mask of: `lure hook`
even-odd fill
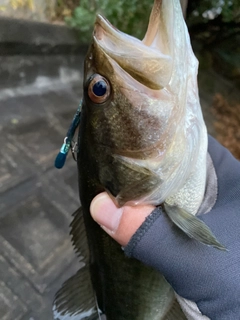
[[[76,156],[76,155],[78,152],[78,143],[74,141],[72,141],[71,147],[71,151],[73,159],[76,161],[77,161]]]

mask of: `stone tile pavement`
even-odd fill
[[[37,94],[30,94],[6,99],[0,102],[0,236],[0,320],[48,320],[52,319],[51,307],[54,295],[64,280],[74,273],[79,267],[71,245],[68,226],[71,221],[71,214],[79,207],[76,164],[69,155],[65,167],[61,170],[55,169],[53,164],[69,125],[78,105],[81,95],[81,86],[79,86]]]

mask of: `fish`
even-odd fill
[[[188,235],[191,239],[224,250],[224,246],[220,244],[207,226],[195,216],[203,199],[206,185],[207,147],[207,132],[200,106],[197,81],[198,62],[192,50],[188,32],[182,13],[179,0],[155,0],[152,9],[146,34],[142,41],[120,31],[101,15],[97,15],[90,46],[84,64],[84,75],[82,109],[78,138],[78,151],[77,160],[79,176],[79,191],[81,206],[74,214],[71,231],[73,245],[83,264],[78,273],[65,282],[56,295],[53,310],[55,320],[101,319],[103,313],[108,320],[157,320],[186,319],[177,301],[173,290],[160,273],[136,260],[126,257],[122,249],[91,217],[89,210],[92,199],[101,192],[107,191],[117,206],[149,204],[161,206],[172,222]]]

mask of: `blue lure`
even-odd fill
[[[82,100],[81,100],[78,108],[74,116],[70,126],[68,130],[65,139],[64,137],[64,142],[55,160],[55,166],[57,169],[61,169],[64,165],[69,151],[71,147],[72,154],[74,159],[76,160],[75,157],[74,153],[75,151],[76,143],[73,142],[73,138],[76,130],[79,125],[80,121],[81,114]]]

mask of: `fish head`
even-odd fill
[[[81,122],[84,128],[81,132],[80,143],[81,148],[81,141],[87,141],[88,145],[89,162],[98,179],[98,183],[113,196],[119,206],[126,203],[135,204],[142,202],[159,204],[183,186],[199,154],[204,136],[204,124],[199,103],[196,78],[198,63],[192,51],[187,30],[178,0],[155,0],[145,38],[141,41],[118,30],[106,19],[99,14],[96,19],[92,41],[85,60],[84,73],[84,96]]]

